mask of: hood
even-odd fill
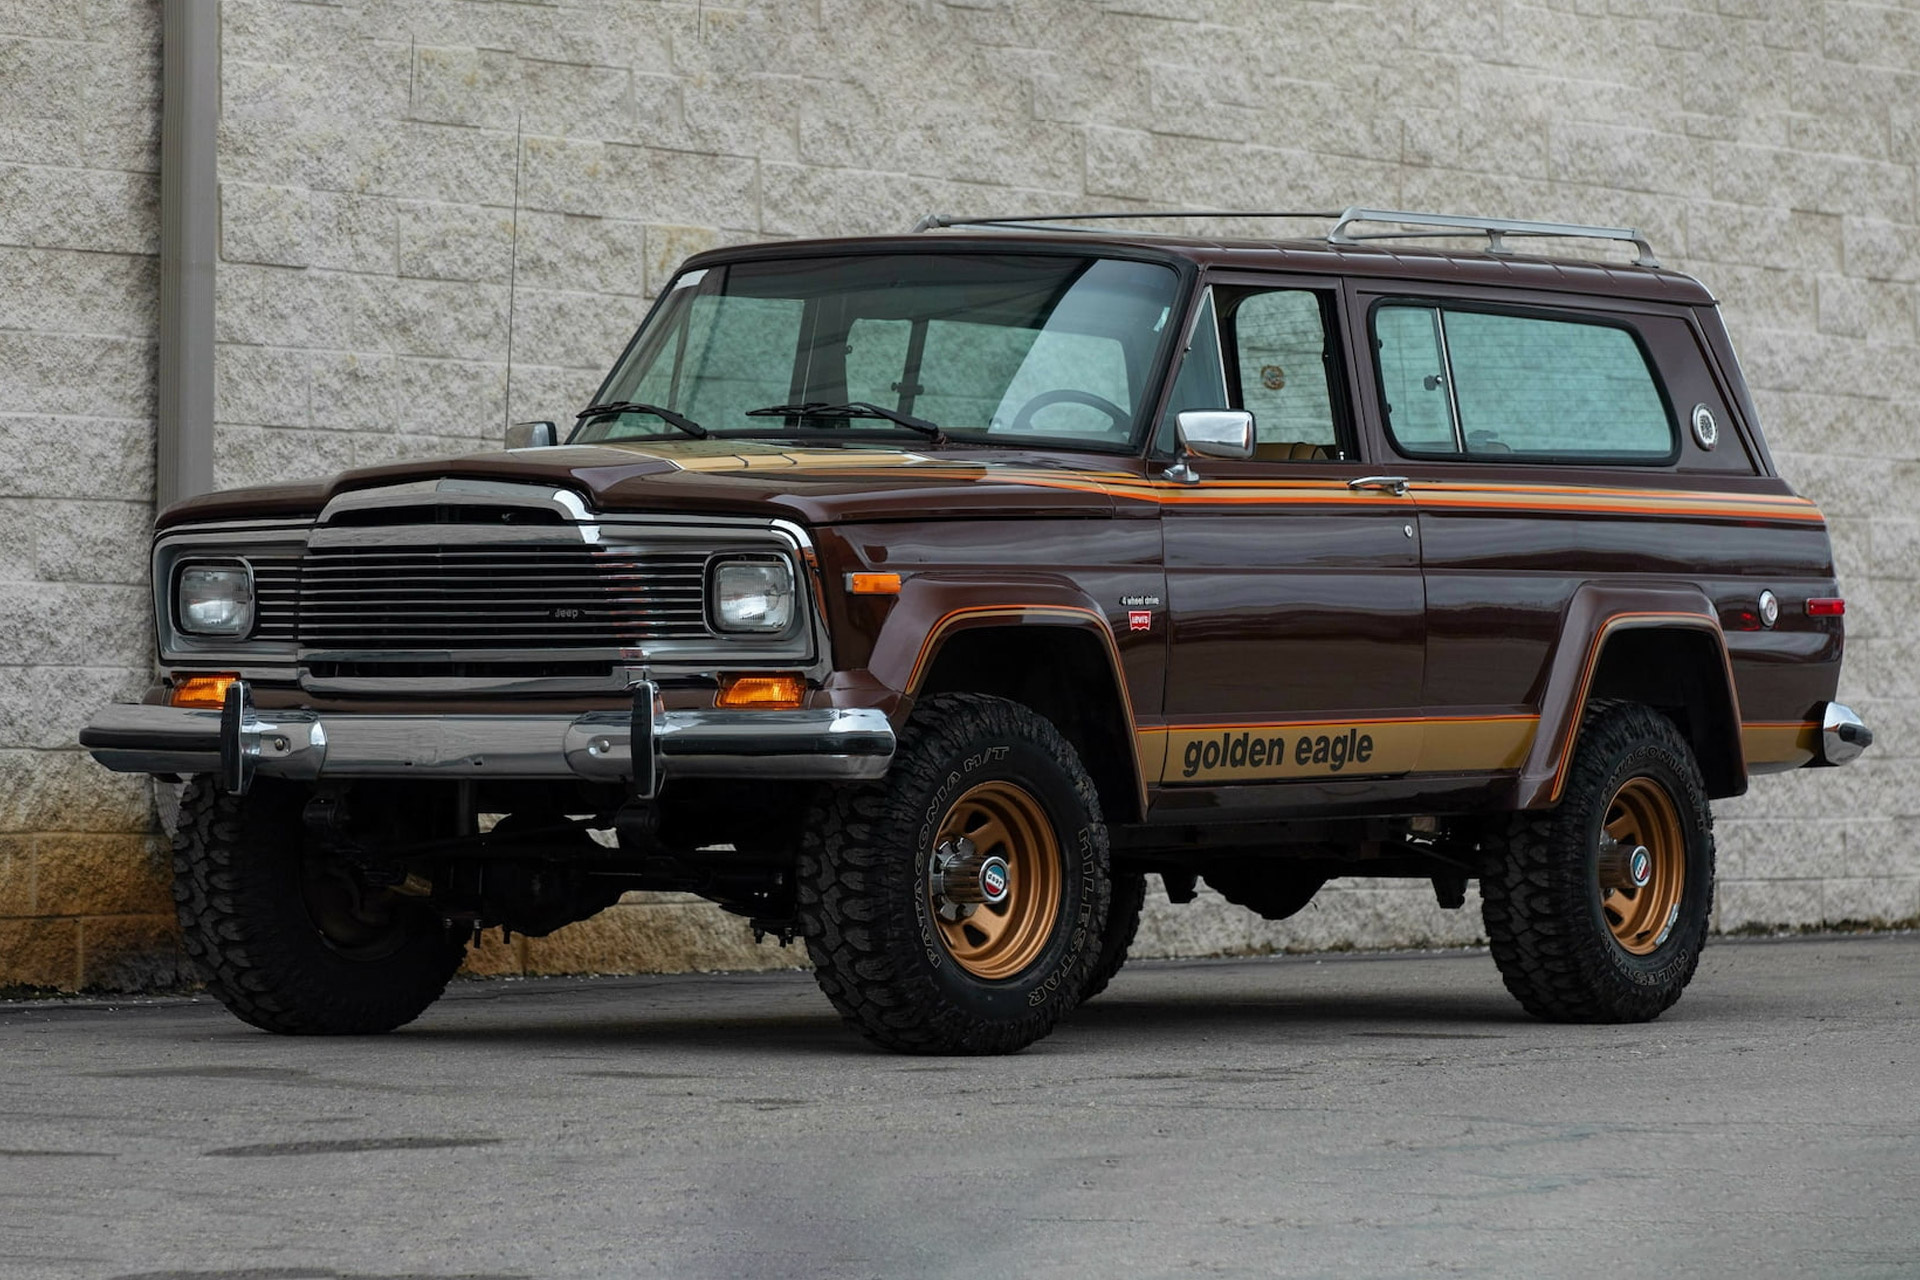
[[[313,516],[336,494],[406,482],[458,476],[570,488],[597,510],[612,512],[667,512],[770,516],[816,525],[884,520],[983,517],[1003,518],[1102,517],[1115,513],[1110,484],[1140,479],[1140,462],[1110,455],[947,447],[919,451],[864,443],[812,448],[772,442],[687,439],[500,451],[355,469],[323,481],[224,491],[184,500],[161,513],[159,527],[211,520]]]

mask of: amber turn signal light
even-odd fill
[[[722,676],[715,706],[726,708],[757,709],[797,709],[803,705],[807,690],[805,678],[796,674],[770,675]]]
[[[186,677],[173,687],[169,700],[173,706],[223,708],[227,691],[239,678],[236,674],[219,674]]]
[[[847,590],[852,594],[885,595],[898,595],[902,586],[902,577],[899,573],[883,572],[853,572],[846,575]]]

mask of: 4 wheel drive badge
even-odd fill
[[[1152,614],[1150,610],[1138,609],[1140,610],[1130,610],[1128,615],[1130,631],[1147,631],[1151,629],[1152,621]]]

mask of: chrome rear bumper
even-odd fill
[[[894,735],[883,713],[872,709],[818,709],[783,711],[653,710],[650,723],[620,710],[569,714],[407,715],[255,710],[238,684],[225,711],[125,703],[102,708],[80,734],[80,743],[104,766],[123,773],[214,774],[226,790],[245,791],[254,774],[300,780],[363,777],[566,779],[631,785],[647,796],[662,777],[847,780],[883,777],[894,751]],[[636,772],[635,737],[642,741]]]
[[[1836,766],[1851,762],[1874,742],[1874,733],[1849,706],[1829,701],[1821,706],[1821,729],[1817,764]]]

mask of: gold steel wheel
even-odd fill
[[[973,786],[953,803],[940,825],[928,866],[925,891],[944,947],[961,968],[978,979],[993,981],[1013,977],[1032,964],[1045,948],[1057,924],[1064,879],[1062,851],[1045,809],[1034,795],[1015,781],[992,781]]]
[[[1687,881],[1687,847],[1679,809],[1667,790],[1652,778],[1636,777],[1623,784],[1609,803],[1605,816],[1598,870],[1603,914],[1617,944],[1634,955],[1648,955],[1660,948],[1679,916]]]

